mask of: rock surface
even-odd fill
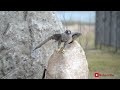
[[[54,51],[54,52],[51,56],[48,63],[47,70],[46,74],[45,79],[88,79],[89,70],[88,68],[88,64],[86,58],[85,53],[83,49],[77,41],[74,41],[73,43],[69,45],[65,48],[65,52],[63,53],[56,51]]]
[[[61,22],[58,19],[55,14],[55,12],[49,11],[0,11],[0,78],[5,79],[40,79],[42,78],[43,70],[44,70],[43,66],[46,66],[48,62],[49,57],[50,57],[54,50],[57,46],[57,43],[54,43],[54,41],[50,41],[43,46],[39,49],[33,52],[32,51],[37,45],[53,34],[63,32],[62,26]]]

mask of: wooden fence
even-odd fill
[[[104,45],[105,46],[110,46],[114,47],[117,52],[118,48],[120,48],[120,11],[96,11],[96,23],[95,38],[95,46],[97,47],[99,44],[100,48]]]

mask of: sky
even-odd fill
[[[58,17],[60,20],[64,20],[64,17],[66,21],[69,20],[79,21],[86,22],[90,22],[94,23],[95,21],[95,11],[56,11],[56,13]],[[70,18],[71,16],[71,20]]]

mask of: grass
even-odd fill
[[[104,75],[111,74],[114,76],[102,76],[98,78],[101,79],[120,79],[120,53],[113,53],[114,49],[110,47],[104,47],[100,50],[95,50],[94,47],[95,47],[94,44],[94,34],[95,33],[91,32],[89,33],[88,34],[89,43],[86,50],[86,47],[85,49],[86,38],[85,36],[81,36],[78,40],[78,43],[79,41],[81,45],[84,49],[85,50],[88,63],[89,69],[89,79],[95,79],[94,74],[95,72],[99,72],[101,74],[106,74]]]
[[[94,39],[95,37],[93,32],[89,32],[87,36],[88,36],[87,40],[88,38],[88,43],[87,48],[85,46],[86,46],[86,36],[83,35],[78,38],[77,40],[81,45],[84,49],[85,47],[87,49],[88,48],[94,48],[95,46],[94,47],[94,42],[95,40]]]
[[[89,79],[93,79],[95,78],[94,75],[95,72],[99,72],[101,74],[111,74],[115,76],[101,76],[100,79],[120,79],[120,55],[118,54],[111,53],[103,51],[97,50],[89,50],[87,51],[86,52],[86,56],[88,61],[89,69]]]

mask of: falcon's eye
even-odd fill
[[[69,34],[72,32],[68,31]]]
[[[71,34],[71,31],[70,30],[66,30],[67,35],[68,34]]]

